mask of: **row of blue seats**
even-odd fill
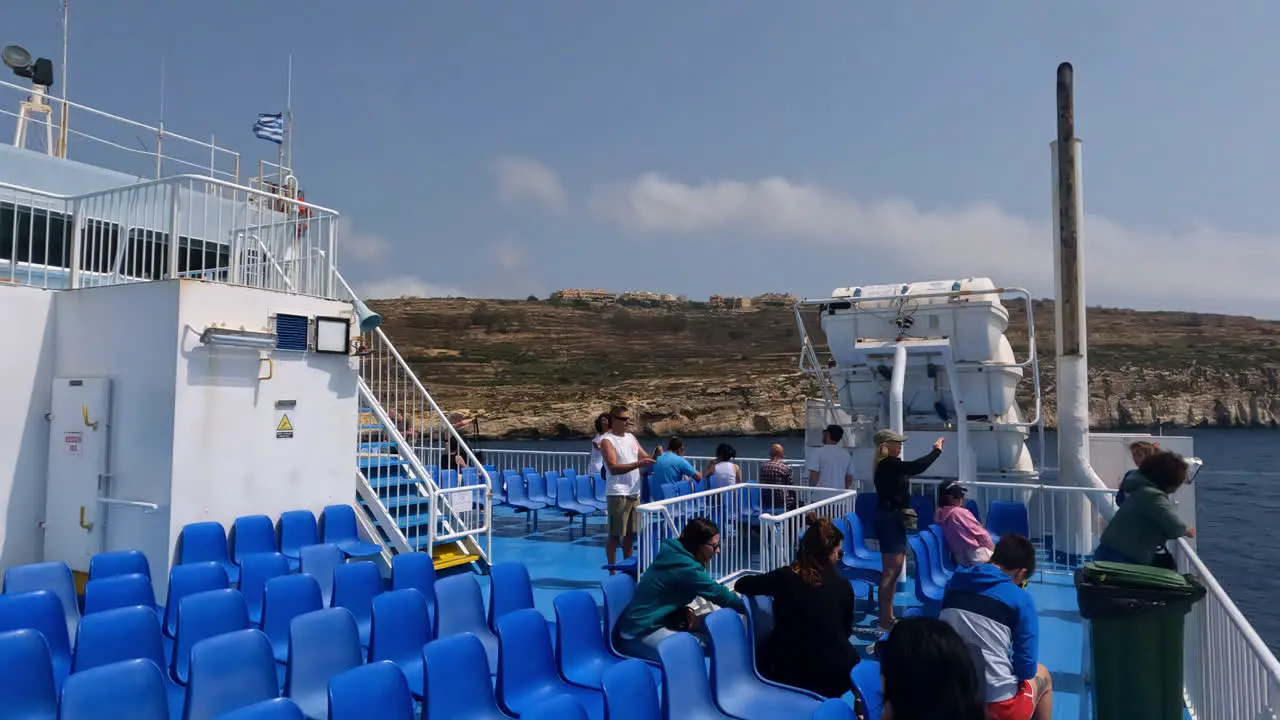
[[[227,709],[274,698],[279,686],[275,665],[281,659],[271,636],[272,596],[311,596],[310,605],[288,619],[283,691],[311,717],[324,717],[341,693],[334,686],[341,674],[366,662],[390,662],[399,669],[411,697],[426,698],[423,717],[505,717],[498,711],[525,718],[552,695],[569,694],[587,707],[588,717],[600,717],[605,672],[623,661],[610,651],[595,602],[586,591],[571,591],[556,597],[555,648],[547,622],[532,606],[531,585],[523,565],[496,564],[488,618],[474,575],[457,575],[428,586],[438,599],[434,623],[429,627],[426,597],[413,587],[375,594],[371,602],[372,637],[367,655],[356,614],[346,606],[318,608],[318,583],[306,574],[272,578],[265,589],[267,606],[262,630],[249,627],[245,599],[228,588],[183,594],[185,581],[200,568],[222,575],[217,562],[176,566],[170,576],[180,610],[170,677],[165,680],[165,694],[174,717],[213,717]],[[161,630],[152,607],[128,606],[92,612],[82,619],[70,687],[96,686],[105,673],[90,675],[96,680],[75,680],[77,674],[131,661],[136,682],[144,682],[138,660],[163,668]],[[40,645],[47,655],[61,628],[61,606],[52,592],[38,591],[5,595],[4,630],[25,624],[52,641]],[[686,694],[718,693],[732,700],[739,679],[729,670],[751,660],[752,653],[744,648],[736,657],[714,656],[712,674],[729,684],[690,691],[686,681],[699,677],[681,669],[664,687],[666,717],[690,717],[678,711]],[[48,682],[27,682],[0,690],[0,705],[21,701],[50,709],[59,682],[54,658],[42,665],[26,659],[24,667],[48,667]],[[618,599],[618,582],[634,582],[620,575],[605,592],[613,601],[609,628],[626,602]],[[432,711],[431,667],[448,668],[438,686],[450,689],[435,695],[441,705]],[[366,717],[400,717],[400,710],[371,711],[365,703]],[[393,571],[393,588],[406,566],[402,560]],[[733,714],[738,717],[770,719],[778,714]],[[499,676],[496,701],[488,676],[495,673]],[[490,708],[488,714],[462,713],[465,708]],[[421,555],[416,568],[430,567],[429,559]],[[742,642],[732,637],[719,644],[724,648]],[[707,683],[699,649],[697,669]],[[654,693],[653,674],[647,674],[648,693]],[[432,646],[445,653],[432,662]],[[656,718],[656,713],[617,717]],[[371,564],[357,561],[343,567],[355,568]],[[380,695],[399,697],[394,688]],[[639,707],[630,700],[623,707]]]
[[[1020,502],[1005,500],[991,500],[988,505],[985,528],[994,536],[1013,533],[1029,536],[1029,522],[1026,504]],[[878,495],[873,492],[859,492],[855,499],[855,513],[862,522],[866,538],[875,539],[874,522],[878,507]],[[912,494],[911,505],[922,522],[931,522],[936,512],[936,501],[930,494]],[[969,499],[963,505],[981,522],[982,516],[979,506],[975,500]]]

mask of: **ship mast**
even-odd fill
[[[67,72],[68,50],[69,6],[69,0],[62,0],[62,53],[61,76],[61,107],[59,136],[57,156],[65,159],[67,155],[68,129],[69,109],[67,103]]]

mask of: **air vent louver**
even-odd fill
[[[277,339],[277,349],[283,351],[307,352],[309,343],[309,320],[306,316],[279,314],[276,317],[275,328]]]

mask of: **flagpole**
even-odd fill
[[[62,7],[62,22],[63,28],[61,78],[61,104],[60,133],[58,148],[58,155],[65,159],[67,155],[68,129],[69,110],[67,103],[67,75],[68,41],[69,0],[63,0]]]
[[[287,163],[292,174],[293,172],[293,166],[292,143],[293,136],[292,123],[293,121],[291,97],[292,99],[292,55],[288,55],[288,76],[287,83],[286,116],[285,135]]]

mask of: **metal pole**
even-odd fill
[[[1062,304],[1060,333],[1061,343],[1060,355],[1077,356],[1082,354],[1084,327],[1079,234],[1079,221],[1082,208],[1077,173],[1079,161],[1079,140],[1075,137],[1073,87],[1073,67],[1065,62],[1058,66],[1056,87],[1057,107],[1056,179],[1058,198],[1058,253],[1061,266],[1061,286],[1059,290],[1059,300]]]
[[[65,159],[67,154],[69,109],[67,103],[68,51],[69,5],[69,0],[63,0],[62,8],[63,12],[62,22],[63,26],[61,79],[61,109],[58,151],[58,156]]]

